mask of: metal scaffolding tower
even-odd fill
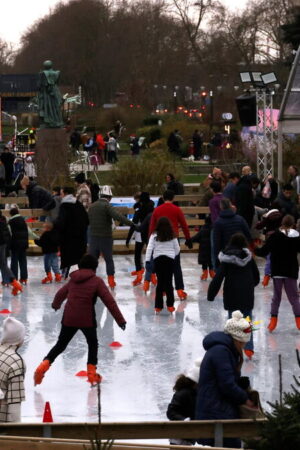
[[[264,179],[269,175],[274,175],[273,171],[274,167],[273,153],[274,149],[274,134],[273,111],[273,92],[267,88],[256,89],[256,105],[257,111],[256,134],[257,165],[257,175],[259,179]]]

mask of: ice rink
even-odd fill
[[[200,282],[200,271],[196,254],[184,254],[181,259],[188,298],[186,302],[176,301],[176,313],[171,315],[165,311],[158,316],[154,316],[154,288],[146,296],[140,286],[132,288],[130,272],[133,268],[133,256],[115,256],[117,285],[114,294],[121,310],[127,321],[127,328],[125,332],[120,329],[99,300],[96,307],[98,323],[99,351],[99,371],[103,377],[101,388],[102,421],[137,421],[166,420],[166,408],[172,396],[172,389],[176,376],[188,368],[197,357],[203,355],[202,340],[207,333],[216,330],[221,330],[227,315],[223,308],[222,294],[212,304],[206,301],[207,282]],[[55,312],[50,306],[59,284],[41,285],[40,280],[44,277],[42,257],[28,257],[29,284],[17,298],[11,296],[10,289],[3,288],[0,310],[6,308],[13,312],[13,316],[24,322],[27,329],[26,341],[20,351],[27,365],[26,382],[26,399],[22,408],[22,420],[28,422],[41,422],[45,402],[50,401],[54,421],[97,421],[97,389],[91,388],[85,379],[74,376],[78,371],[86,369],[87,346],[83,336],[79,331],[63,355],[59,356],[46,375],[42,384],[35,388],[33,384],[33,371],[54,344],[59,333],[62,310]],[[283,368],[283,387],[288,391],[293,380],[291,375],[299,373],[294,349],[300,348],[300,332],[296,328],[291,308],[284,295],[280,311],[278,328],[271,334],[265,329],[268,323],[272,286],[272,282],[268,288],[259,287],[256,291],[255,320],[263,320],[254,334],[255,354],[253,361],[244,361],[243,374],[249,376],[253,386],[260,391],[263,406],[268,407],[267,402],[279,399],[278,354],[282,354]],[[119,341],[123,346],[115,350],[108,345],[113,341]],[[104,275],[104,264],[101,260],[99,274]],[[264,260],[257,260],[262,273]],[[0,314],[0,322],[7,316]]]

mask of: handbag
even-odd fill
[[[261,405],[259,392],[255,390],[249,390],[248,393],[249,399],[254,403],[255,407],[255,408],[248,407],[247,405],[240,405],[239,407],[240,419],[261,419],[265,418],[265,414]]]

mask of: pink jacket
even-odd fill
[[[59,290],[56,294],[51,307],[56,310],[60,308],[65,299],[67,300],[62,320],[62,324],[66,326],[81,328],[97,326],[95,310],[94,305],[99,297],[115,319],[119,326],[126,322],[117,304],[102,279],[96,275],[94,271],[90,269],[81,269],[74,272],[70,275],[71,280]]]

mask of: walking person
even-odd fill
[[[110,186],[101,186],[100,199],[93,203],[89,209],[88,214],[90,227],[89,230],[89,239],[88,252],[96,258],[98,259],[101,253],[102,254],[106,264],[106,270],[108,278],[108,284],[113,289],[116,285],[114,274],[115,274],[115,270],[113,258],[113,220],[123,223],[129,226],[134,226],[132,221],[131,221],[124,216],[118,213],[117,209],[113,207],[109,204],[112,197],[112,192]]]
[[[11,317],[7,317],[3,322],[3,329],[0,344],[0,422],[21,422],[21,404],[25,399],[24,376],[25,378],[25,364],[22,357],[19,353],[19,349],[23,344],[25,336],[25,327],[21,322]]]
[[[146,255],[146,267],[150,262],[153,256],[155,270],[157,278],[157,282],[155,300],[155,312],[158,313],[163,309],[163,295],[166,294],[167,300],[167,308],[169,312],[175,311],[174,304],[174,295],[172,281],[174,270],[174,265],[175,257],[179,254],[180,250],[178,241],[175,237],[172,226],[169,219],[166,217],[160,217],[155,228],[155,233],[151,234],[147,248]]]
[[[224,279],[223,296],[223,300],[224,308],[228,313],[230,319],[233,311],[238,309],[242,312],[243,316],[252,318],[252,312],[254,305],[254,289],[259,283],[260,278],[258,269],[250,251],[247,247],[247,242],[243,234],[237,232],[231,238],[225,250],[221,251],[218,257],[220,262],[219,266],[214,277],[209,286],[207,297],[208,301],[213,301],[218,293]],[[244,349],[244,354],[251,360],[254,354],[253,337],[251,332],[251,337]]]
[[[192,237],[192,243],[196,242],[199,243],[198,260],[198,264],[202,265],[202,273],[200,279],[205,282],[208,278],[208,274],[212,278],[214,278],[215,274],[212,263],[211,254],[211,233],[212,229],[211,218],[208,214],[205,219],[205,223],[197,234]]]
[[[82,172],[78,174],[77,174],[74,179],[76,188],[77,188],[76,194],[76,198],[84,207],[87,212],[92,202],[92,198],[90,189],[86,182],[85,174]]]
[[[126,322],[116,302],[110,293],[102,279],[96,275],[98,263],[97,259],[90,255],[85,255],[78,264],[79,270],[72,272],[70,276],[70,281],[61,288],[56,294],[51,307],[56,311],[60,308],[63,302],[67,299],[62,320],[61,330],[57,342],[37,368],[34,374],[34,385],[41,384],[45,374],[58,356],[66,349],[69,343],[78,331],[81,330],[85,337],[88,345],[87,372],[88,380],[92,385],[101,382],[102,377],[97,373],[98,353],[97,324],[96,319],[95,304],[98,296],[108,309],[120,327],[125,330],[126,326]]]
[[[11,253],[11,269],[14,274],[16,279],[18,279],[19,270],[20,268],[20,284],[26,285],[28,280],[27,257],[26,252],[28,248],[28,241],[29,237],[28,228],[24,218],[19,214],[18,208],[12,208],[9,213],[11,217],[10,218],[8,224],[10,228],[11,232],[11,243],[10,247]]]
[[[270,253],[271,267],[271,276],[273,280],[273,295],[271,307],[271,318],[268,327],[270,333],[274,331],[278,324],[278,317],[282,294],[283,287],[284,287],[287,297],[292,307],[295,318],[296,326],[300,331],[300,304],[297,283],[299,268],[298,260],[297,256],[300,251],[300,240],[299,233],[293,228],[295,224],[294,216],[288,215],[283,217],[280,228],[272,234],[261,248],[255,248],[255,255],[266,257]]]
[[[58,240],[59,240],[57,231],[54,228],[52,222],[47,222],[43,224],[43,232],[40,238],[35,240],[35,244],[41,247],[44,257],[44,266],[46,277],[42,280],[42,284],[52,283],[53,279],[51,270],[54,272],[56,282],[61,282],[62,276],[59,268],[58,251]]]

